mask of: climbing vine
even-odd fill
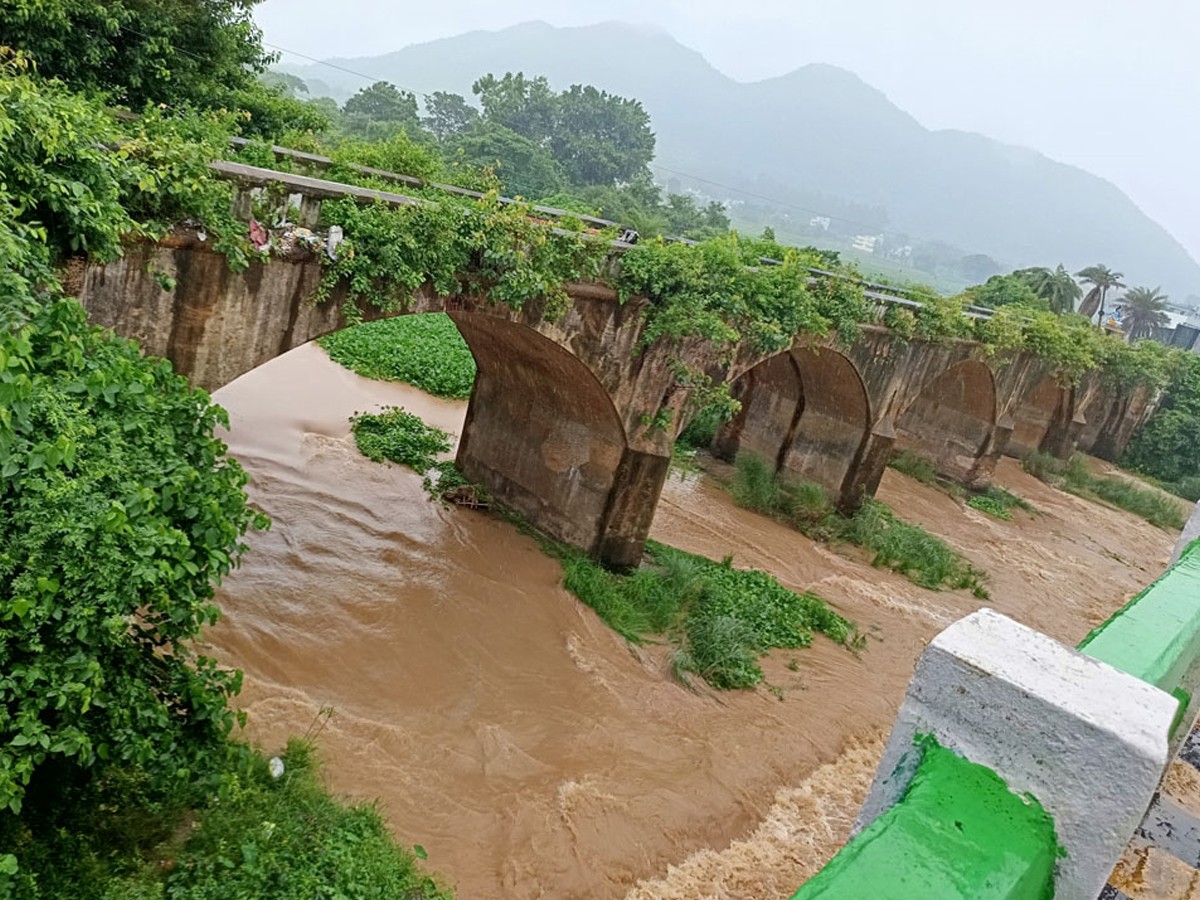
[[[407,308],[415,291],[426,285],[439,294],[451,297],[466,294],[519,309],[532,300],[544,300],[546,318],[556,319],[569,308],[568,282],[598,278],[608,255],[608,244],[582,232],[551,228],[529,216],[528,207],[502,204],[494,191],[473,202],[420,203],[397,207],[381,203],[361,204],[349,199],[328,201],[322,205],[322,225],[342,227],[347,239],[325,271],[317,298],[327,298],[340,282],[347,286],[348,319],[360,314],[364,304],[389,312]]]

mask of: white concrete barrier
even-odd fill
[[[1014,792],[1032,794],[1052,817],[1065,854],[1055,871],[1056,900],[1095,900],[1150,803],[1170,758],[1168,736],[1179,706],[1176,698],[1140,679],[1084,655],[991,610],[985,608],[952,625],[931,642],[919,660],[869,796],[855,828],[864,828],[901,799],[919,762],[918,736],[931,735],[943,746],[1000,774]]]

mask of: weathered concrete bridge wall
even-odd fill
[[[463,472],[543,530],[620,568],[639,562],[688,395],[676,386],[671,357],[683,357],[719,381],[730,381],[742,412],[719,433],[713,449],[726,458],[753,451],[777,468],[823,484],[845,509],[874,493],[893,452],[909,448],[934,461],[940,474],[974,487],[986,487],[998,458],[1018,434],[1018,451],[1057,439],[1066,453],[1089,426],[1082,409],[1103,409],[1108,431],[1095,427],[1094,443],[1127,441],[1132,421],[1148,408],[1149,397],[1111,398],[1094,384],[1066,392],[1054,385],[1045,364],[1027,354],[997,362],[974,342],[906,340],[881,327],[867,326],[852,347],[804,341],[767,359],[743,349],[727,367],[704,345],[640,348],[644,302],[618,303],[613,291],[597,284],[571,285],[572,306],[563,317],[549,321],[536,301],[519,311],[472,296],[441,297],[428,290],[417,291],[406,313],[445,311],[455,320],[480,369],[460,443],[458,462]],[[321,304],[314,301],[323,268],[312,256],[259,262],[237,273],[193,233],[181,230],[160,245],[133,246],[122,260],[88,268],[79,294],[92,320],[138,341],[147,353],[167,358],[198,386],[212,391],[284,352],[345,326],[339,289]],[[664,429],[645,425],[656,418],[673,423]],[[175,282],[170,292],[159,283],[163,274]]]
[[[909,448],[933,460],[941,474],[977,488],[986,485],[1014,430],[1029,444],[1068,454],[1078,438],[1101,454],[1116,454],[1152,405],[1151,397],[1111,397],[1093,385],[1064,396],[1046,388],[1049,372],[1032,356],[998,362],[973,343],[906,340],[885,329],[869,326],[851,348],[805,341],[769,358],[742,346],[730,362],[702,342],[642,347],[644,301],[618,302],[613,290],[592,283],[569,286],[572,304],[564,316],[550,321],[538,301],[517,310],[473,296],[444,297],[418,290],[404,313],[445,311],[453,318],[475,357],[479,370],[456,460],[464,473],[543,530],[619,568],[638,564],[689,397],[674,374],[679,361],[721,383],[730,382],[743,410],[720,434],[713,449],[729,458],[747,450],[826,487],[845,509],[875,491],[893,451]],[[342,289],[315,303],[323,267],[305,252],[254,264],[237,274],[193,232],[181,229],[160,244],[135,246],[121,261],[88,268],[79,294],[93,321],[140,342],[146,353],[166,357],[195,384],[212,391],[286,351],[345,326]],[[256,202],[284,191],[304,224],[316,225],[324,199],[343,198],[401,206],[424,202],[415,198],[221,161],[213,168],[239,184],[234,211],[246,219]],[[913,302],[873,291],[880,313],[890,304]],[[1105,421],[1092,430],[1091,408]],[[170,292],[160,285],[164,274],[176,284]]]
[[[672,434],[642,424],[661,408],[675,380],[664,352],[634,354],[642,329],[641,304],[619,304],[609,288],[580,284],[570,289],[574,302],[567,314],[554,322],[544,319],[540,303],[528,303],[522,311],[468,297],[447,298],[419,291],[406,313],[445,311],[455,321],[475,356],[478,370],[457,460],[465,475],[487,486],[497,498],[549,533],[618,566],[638,563],[669,462]],[[88,269],[79,295],[92,321],[138,341],[148,354],[166,357],[196,385],[212,391],[280,354],[346,325],[338,291],[324,303],[314,303],[322,265],[314,258],[256,263],[241,273],[231,272],[225,258],[182,231],[162,246],[135,246],[122,260]],[[152,272],[174,278],[175,290],[166,292]]]
[[[730,461],[740,452],[753,452],[787,472],[823,484],[843,507],[854,507],[865,494],[873,494],[894,451],[911,450],[933,461],[940,475],[973,487],[986,487],[1014,427],[1014,415],[1049,372],[1044,362],[1024,354],[1000,363],[989,358],[982,346],[969,341],[935,342],[904,339],[882,327],[865,326],[862,337],[849,348],[826,345],[799,346],[734,374],[732,393],[742,404],[741,412],[718,433],[713,452]]]

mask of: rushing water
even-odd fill
[[[251,551],[217,596],[226,617],[210,635],[212,653],[245,671],[249,738],[274,751],[292,734],[316,733],[328,783],[337,793],[377,799],[400,842],[421,844],[461,897],[785,897],[843,841],[921,647],[937,630],[980,604],[964,592],[934,593],[813,544],[790,530],[732,506],[724,492],[705,479],[670,480],[654,522],[653,537],[687,550],[766,569],[794,590],[813,589],[867,631],[872,640],[859,658],[819,636],[808,651],[774,653],[763,665],[773,690],[727,693],[688,689],[672,679],[664,646],[630,647],[562,588],[559,566],[509,525],[484,514],[430,503],[412,471],[368,462],[355,451],[347,420],[353,412],[395,403],[456,434],[466,404],[439,401],[406,386],[368,381],[345,371],[310,344],[264,366],[216,393],[231,416],[230,448],[251,474],[251,498],[275,521],[270,531],[250,536]],[[894,473],[887,474],[879,496],[910,519],[946,536],[991,575],[991,606],[1074,643],[1165,564],[1172,537],[1132,517],[1050,490],[1005,461],[998,480],[1044,512],[1015,523],[1000,522]]]

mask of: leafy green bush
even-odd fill
[[[770,649],[808,647],[816,630],[853,649],[860,649],[865,643],[853,625],[832,611],[821,599],[811,594],[794,594],[762,571],[733,569],[729,560],[720,563],[651,541],[646,544],[650,564],[625,576],[608,572],[580,552],[557,546],[553,549],[563,562],[566,588],[595,610],[607,624],[634,642],[652,634],[664,634],[677,643],[676,669],[696,673],[717,688],[750,688],[763,678],[756,658]]]
[[[334,361],[368,378],[406,382],[434,395],[454,399],[467,399],[470,395],[476,374],[474,358],[453,321],[444,313],[405,316],[357,325],[320,338],[318,342]]]
[[[246,529],[264,521],[248,508],[243,488],[247,477],[212,431],[228,424],[224,413],[162,361],[143,357],[134,344],[89,327],[78,301],[62,299],[37,306],[25,328],[0,331],[0,624],[0,807],[18,812],[27,786],[43,764],[55,759],[85,768],[107,760],[141,766],[167,779],[187,779],[223,741],[235,718],[225,702],[240,686],[240,676],[193,652],[193,642],[203,626],[217,620],[213,585],[238,562]]]
[[[213,801],[187,792],[163,795],[148,791],[146,779],[134,770],[106,770],[95,780],[73,784],[61,805],[23,826],[0,834],[20,860],[17,872],[7,883],[0,872],[0,895],[13,900],[211,900],[230,898],[281,900],[304,897],[409,898],[413,900],[447,900],[453,895],[419,870],[414,857],[425,855],[419,847],[413,852],[397,846],[373,804],[341,806],[321,786],[309,743],[293,739],[283,757],[284,773],[275,780],[264,757],[235,744],[213,774],[220,787]]]
[[[375,462],[392,461],[405,465],[423,474],[435,465],[435,456],[451,451],[449,436],[445,431],[426,424],[418,417],[399,407],[387,407],[378,414],[357,413],[349,419],[359,451]]]
[[[175,858],[173,871],[166,881],[166,894],[172,900],[225,900],[230,897],[291,898],[327,896],[385,900],[402,897],[444,900],[452,895],[416,869],[414,854],[397,846],[374,805],[341,806],[328,795],[316,777],[309,746],[295,739],[288,744],[283,777],[274,782],[261,764],[253,775],[228,787],[222,799],[204,812],[198,828]]]
[[[1200,475],[1190,475],[1179,479],[1171,487],[1172,492],[1177,494],[1177,495],[1193,502],[1200,501]]]
[[[726,419],[726,407],[721,404],[709,404],[700,409],[693,419],[683,430],[678,437],[678,442],[688,449],[706,449],[712,444],[717,432]]]

